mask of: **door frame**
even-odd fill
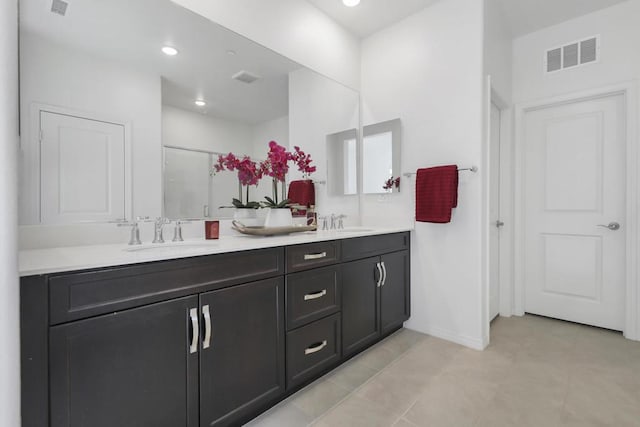
[[[489,171],[495,165],[490,165],[491,125],[491,105],[495,104],[500,110],[500,163],[498,167],[500,171],[499,195],[500,203],[500,218],[505,224],[500,231],[500,248],[499,255],[500,263],[499,280],[500,284],[499,297],[499,317],[510,317],[513,313],[512,309],[513,249],[512,220],[513,216],[512,159],[512,140],[513,106],[497,90],[492,83],[492,77],[487,75],[485,85],[485,111],[483,120],[484,128],[483,170]],[[482,222],[483,245],[482,258],[482,325],[483,347],[489,345],[491,324],[490,313],[490,275],[491,271],[490,246],[490,230],[495,225],[491,222],[490,211],[490,173],[485,173],[483,177],[483,198],[484,202]]]
[[[29,112],[29,126],[27,127],[29,134],[21,136],[29,143],[25,144],[21,141],[21,148],[24,153],[24,158],[22,166],[26,170],[36,171],[38,173],[20,174],[24,182],[22,187],[27,195],[21,203],[21,214],[23,219],[20,225],[43,225],[41,211],[41,157],[40,134],[41,123],[40,119],[42,112],[74,117],[122,126],[124,130],[124,191],[125,205],[124,212],[126,220],[133,220],[133,191],[132,168],[133,163],[132,154],[132,123],[124,119],[105,114],[101,114],[36,102],[31,104]],[[101,221],[89,221],[95,223],[101,223]]]
[[[625,101],[626,153],[626,211],[625,222],[626,252],[625,321],[623,333],[626,338],[640,341],[640,328],[638,316],[640,302],[638,298],[639,290],[637,263],[640,261],[638,247],[638,226],[640,222],[638,206],[639,199],[637,193],[640,188],[640,176],[637,171],[640,161],[638,157],[640,151],[637,146],[638,102],[636,80],[624,83],[600,88],[581,91],[548,98],[526,103],[515,104],[515,127],[514,150],[515,167],[513,172],[514,190],[514,257],[513,315],[523,316],[525,312],[525,282],[524,278],[525,250],[524,170],[525,166],[524,151],[525,131],[524,126],[525,114],[537,110],[617,95],[622,95]]]

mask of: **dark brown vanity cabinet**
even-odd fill
[[[52,327],[49,336],[50,347],[49,351],[51,427],[78,426],[106,427],[119,426],[159,426],[163,427],[198,426],[198,352],[188,352],[193,333],[190,326],[189,311],[197,308],[198,298],[194,296],[169,301]]]
[[[23,427],[140,427],[144,426],[175,427],[235,426],[243,423],[398,328],[409,318],[409,233],[390,234],[130,265],[25,277],[21,281],[22,407]]]
[[[341,290],[340,241],[330,241],[286,247],[287,259],[286,293],[287,333],[287,389],[291,390],[316,377],[339,363],[342,357],[341,344]]]
[[[199,295],[204,327],[200,357],[200,426],[213,426],[234,425],[238,420],[245,419],[279,398],[285,392],[285,362],[283,277],[238,286]]]
[[[342,264],[342,316],[343,356],[347,357],[365,348],[402,325],[410,317],[409,285],[410,281],[409,238],[408,233],[352,239],[343,243],[343,254],[347,258],[356,260]],[[378,253],[382,254],[361,259],[356,258]],[[383,253],[394,250],[397,252]]]
[[[28,427],[139,427],[143,426],[184,427],[238,425],[280,399],[285,391],[284,249],[274,248],[235,254],[216,255],[112,268],[23,278],[21,288],[23,426]]]

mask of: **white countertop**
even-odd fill
[[[325,241],[409,231],[408,227],[385,228],[377,227],[353,227],[355,228],[339,231],[325,231],[296,233],[282,236],[262,237],[239,235],[235,236],[222,236],[217,240],[192,239],[177,243],[169,241],[163,244],[146,244],[139,246],[129,246],[125,243],[121,244],[96,245],[24,250],[19,252],[19,266],[20,276],[27,276],[98,268],[166,260],[213,254],[226,253]]]

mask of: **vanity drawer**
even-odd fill
[[[340,311],[341,285],[341,269],[338,265],[320,268],[288,275],[286,281],[287,330],[291,330],[326,316]]]
[[[315,376],[339,361],[341,357],[341,331],[340,314],[338,313],[295,330],[287,334],[287,389],[292,388]]]
[[[271,248],[252,251],[203,256],[89,271],[52,275],[49,279],[49,320],[52,325],[113,312],[179,297],[277,276],[284,274],[284,252],[282,248]]]
[[[342,241],[342,247],[343,261],[348,261],[365,258],[408,249],[410,245],[410,236],[409,232],[396,233],[347,239]]]
[[[286,248],[287,272],[293,272],[305,270],[312,268],[334,264],[340,261],[340,245],[338,241],[329,241],[291,246]]]

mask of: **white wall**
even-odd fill
[[[500,0],[485,0],[484,65],[485,75],[490,75],[493,89],[505,103],[510,104],[512,97],[512,36],[500,4]]]
[[[306,1],[294,0],[236,0],[232,1],[222,0],[173,0],[174,2],[194,11],[227,28],[259,43],[289,58],[354,88],[359,88],[359,40],[323,13]]]
[[[23,33],[21,39],[21,144],[22,152],[21,197],[21,223],[37,223],[38,186],[38,143],[32,132],[34,121],[37,127],[37,117],[31,114],[34,103],[46,104],[100,115],[108,119],[131,124],[133,183],[133,215],[158,216],[161,212],[161,83],[160,76],[125,68],[119,63],[108,61],[77,51],[53,44],[39,37]],[[158,183],[150,187],[149,183]]]
[[[414,172],[417,168],[441,164],[480,165],[482,160],[483,68],[483,3],[476,0],[444,0],[362,41],[362,73],[363,125],[398,118],[402,119],[402,172]],[[482,333],[481,252],[482,170],[478,174],[460,173],[459,204],[449,225],[417,223],[412,238],[412,315],[407,327],[480,349],[485,345]],[[414,179],[403,178],[401,192],[382,199],[378,197],[364,197],[362,212],[364,224],[385,224],[411,221],[414,216]]]
[[[0,280],[0,312],[2,316],[0,327],[0,426],[20,426],[20,391],[19,288],[17,268],[17,156],[18,136],[17,97],[18,75],[17,2],[10,1],[4,3],[3,12],[0,16],[0,98],[0,203]]]
[[[169,106],[162,105],[162,144],[186,148],[225,153],[233,152],[235,154],[252,154],[253,149],[252,145],[253,131],[252,126],[242,123],[214,117],[193,112]]]
[[[327,135],[359,127],[359,94],[351,89],[308,69],[302,69],[290,73],[289,84],[289,105],[290,147],[297,146],[312,156],[313,164],[319,169],[310,177],[316,181],[331,180],[327,175]],[[326,185],[316,184],[316,200],[319,216],[333,213],[347,215],[345,225],[359,225],[359,202],[357,196],[329,196]],[[301,174],[293,167],[288,175],[289,180],[301,179]]]
[[[640,51],[637,44],[640,39],[640,26],[637,21],[640,16],[640,0],[630,0],[618,5],[589,14],[515,39],[513,43],[513,94],[514,102],[519,103],[587,89],[602,87],[615,83],[629,81],[640,77]],[[544,53],[547,49],[592,36],[601,35],[601,62],[546,75],[543,67]]]
[[[265,122],[253,126],[252,144],[253,150],[251,156],[257,159],[265,159],[268,151],[268,143],[273,140],[277,142],[282,146],[289,147],[289,116],[284,116],[282,117]]]

